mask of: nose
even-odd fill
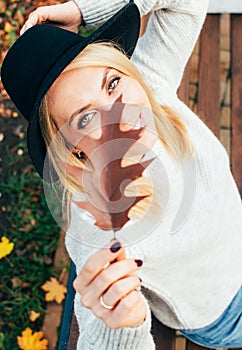
[[[124,97],[122,93],[118,97],[108,96],[106,94],[100,100],[95,102],[100,103],[101,109],[105,112],[111,112],[107,118],[111,118],[114,122],[114,119],[120,123],[120,130],[124,131],[128,131],[132,129],[140,129],[144,127],[144,118],[142,117],[141,106],[125,103],[124,102]],[[111,110],[115,113],[119,113],[119,116],[113,116]],[[120,104],[116,109],[115,104]],[[101,118],[101,123],[104,122]]]
[[[111,110],[114,104],[117,103],[123,103],[123,94],[121,94],[116,98],[112,96],[109,96],[105,95],[105,96],[100,98],[99,101],[95,101],[101,106],[103,110],[107,111]]]

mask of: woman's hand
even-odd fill
[[[39,7],[34,11],[30,14],[28,19],[25,23],[20,32],[21,35],[28,29],[37,24],[48,21],[60,27],[74,32],[78,32],[78,29],[81,24],[82,20],[82,14],[77,6],[74,1],[68,1],[68,2],[61,4],[56,5]]]
[[[142,267],[142,260],[128,259],[125,258],[125,251],[117,241],[108,249],[102,249],[88,259],[73,284],[76,291],[81,294],[81,301],[82,305],[90,309],[96,316],[104,321],[109,328],[113,329],[127,327],[136,327],[142,324],[146,316],[146,309],[144,301],[139,291],[141,286],[141,282],[136,272]],[[113,308],[107,309],[99,303],[101,296],[103,303]]]
[[[35,11],[31,12],[28,19],[25,23],[20,32],[20,36],[28,29],[37,24],[48,21],[60,27],[74,32],[78,32],[78,29],[82,22],[82,15],[80,11],[75,2],[71,0],[65,3],[56,5],[38,7]],[[141,18],[141,24],[139,37],[143,36],[145,32],[148,21],[151,15],[151,12]]]

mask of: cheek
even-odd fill
[[[135,104],[143,106],[150,107],[150,104],[147,96],[145,92],[138,82],[137,82],[132,79],[127,79],[123,95],[123,101],[124,103]]]

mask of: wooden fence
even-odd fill
[[[204,27],[200,36],[199,64],[198,67],[198,84],[197,113],[210,129],[219,137],[220,131],[221,108],[220,107],[220,79],[221,75],[220,64],[220,14],[208,14]],[[239,189],[242,197],[242,47],[241,43],[242,33],[242,14],[231,14],[230,17],[230,46],[231,56],[230,65],[231,87],[231,161],[232,171]],[[191,60],[186,68],[182,83],[178,93],[181,100],[188,104],[189,100],[189,89]]]
[[[197,113],[213,132],[219,137],[220,123],[220,62],[219,58],[220,46],[220,14],[209,14],[200,37],[200,50],[199,61]],[[231,161],[232,171],[242,196],[242,47],[241,43],[242,33],[242,14],[230,14],[231,26],[231,64],[230,62],[231,86]],[[72,287],[72,282],[75,276],[74,267],[72,266],[69,282],[68,290],[59,342],[58,350],[75,350],[78,334],[78,330],[75,318],[73,314],[73,305],[74,291]],[[152,322],[152,332],[156,345],[157,350],[195,350],[206,349],[180,337],[176,331],[163,326],[154,316]],[[179,90],[179,96],[185,103],[189,102],[190,62],[185,72],[182,84]]]

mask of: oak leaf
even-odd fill
[[[58,280],[56,278],[52,277],[51,276],[51,280],[42,285],[41,288],[46,292],[47,292],[45,296],[45,300],[49,302],[50,301],[55,301],[60,304],[65,298],[65,294],[67,291],[66,287],[62,284],[60,284]]]
[[[139,142],[146,128],[145,126],[137,128],[129,128],[129,130],[123,130],[121,126],[123,114],[129,114],[129,110],[125,105],[117,100],[110,110],[100,108],[101,132],[100,138],[93,138],[86,132],[82,138],[82,150],[86,157],[86,165],[82,171],[77,171],[68,164],[67,169],[71,173],[79,180],[85,192],[86,200],[81,202],[73,201],[76,205],[92,214],[96,221],[95,225],[105,230],[119,231],[129,220],[129,212],[138,202],[149,196],[149,194],[136,194],[130,197],[125,195],[125,188],[133,182],[142,177],[144,171],[155,158],[133,163],[126,166],[123,165],[127,152],[135,146],[137,154],[143,155],[147,150],[144,145]],[[140,107],[131,109],[130,112],[134,114],[131,119],[142,120],[142,111]]]
[[[9,239],[4,236],[1,238],[0,247],[0,259],[4,258],[5,257],[11,253],[14,248],[14,243],[9,241]]]
[[[42,339],[44,335],[43,332],[33,332],[30,328],[26,328],[22,333],[22,337],[18,336],[17,339],[19,347],[23,350],[47,350],[48,342],[48,340],[44,339]]]

